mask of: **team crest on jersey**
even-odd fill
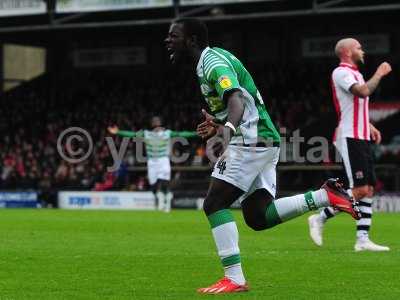
[[[218,80],[218,82],[221,87],[221,88],[226,89],[232,86],[232,82],[231,81],[227,76],[221,76]]]

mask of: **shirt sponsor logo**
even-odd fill
[[[222,87],[220,88],[226,89],[231,87],[232,86],[232,82],[231,81],[227,76],[222,76],[218,79],[219,85]]]
[[[203,95],[207,95],[210,91],[211,93],[211,91],[210,87],[206,84],[201,84],[201,85],[200,87]]]
[[[211,111],[214,112],[220,111],[224,109],[224,102],[218,97],[207,97],[206,100],[209,106]]]

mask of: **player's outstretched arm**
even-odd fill
[[[110,126],[109,128],[108,126],[108,131],[110,134],[117,135],[125,137],[134,137],[138,136],[138,132],[133,131],[129,131],[119,130],[118,126]]]
[[[374,75],[366,83],[361,85],[359,84],[354,84],[350,89],[351,93],[356,96],[363,97],[367,97],[369,96],[375,91],[379,84],[382,78],[389,74],[392,70],[392,69],[389,63],[385,62],[378,67]]]
[[[198,135],[196,131],[171,131],[171,137],[177,137],[190,138],[197,137]]]

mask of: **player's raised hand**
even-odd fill
[[[107,128],[109,133],[113,134],[113,135],[117,134],[119,130],[118,126],[117,126],[113,125],[115,126],[110,126]]]
[[[376,73],[380,75],[382,77],[386,76],[388,74],[392,71],[391,65],[389,63],[385,62],[381,63],[377,69]]]

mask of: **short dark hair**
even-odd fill
[[[199,19],[193,18],[181,18],[174,20],[173,23],[182,24],[183,24],[183,28],[185,35],[189,37],[196,36],[199,47],[204,48],[208,46],[209,44],[208,35],[208,31],[207,27],[205,23]]]
[[[163,119],[161,116],[162,115],[155,114],[156,115],[152,115],[150,119],[151,121],[155,118],[158,118],[162,123]]]

